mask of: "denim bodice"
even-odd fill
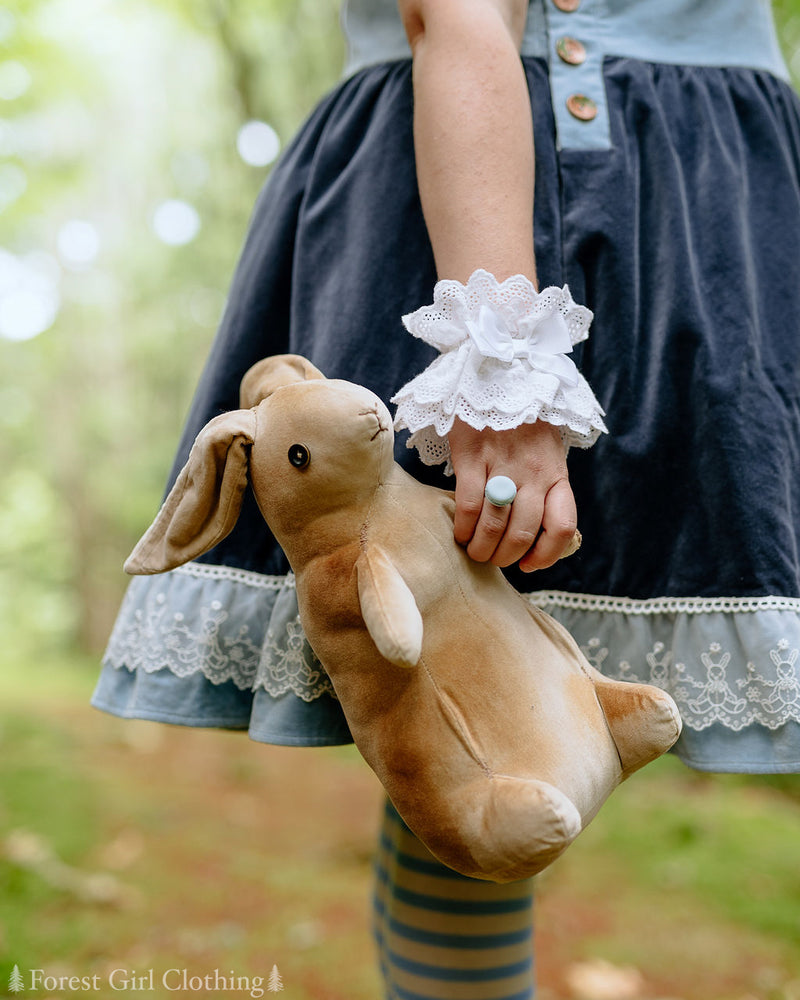
[[[547,59],[558,139],[560,148],[596,149],[610,146],[608,111],[603,80],[603,62],[608,55],[650,62],[723,67],[742,67],[765,71],[786,80],[789,76],[777,41],[769,0],[531,0],[521,51],[522,55]],[[347,44],[346,76],[369,65],[411,57],[395,0],[344,0],[341,21]]]

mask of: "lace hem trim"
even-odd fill
[[[525,597],[561,621],[578,642],[588,660],[609,677],[658,685],[673,695],[687,728],[700,732],[716,722],[735,732],[755,724],[773,730],[790,721],[800,722],[800,599],[770,596],[745,598],[662,598],[645,601],[542,590]],[[331,682],[306,640],[298,613],[294,578],[266,576],[207,564],[190,564],[166,575],[138,578],[131,583],[111,637],[104,662],[112,668],[153,673],[166,669],[182,679],[199,673],[215,685],[231,681],[241,690],[262,691],[274,699],[290,695],[309,703],[325,695],[335,697]]]
[[[274,699],[290,694],[308,703],[326,695],[336,698],[330,679],[305,638],[297,609],[294,576],[274,577],[219,566],[191,563],[164,575],[136,578],[129,587],[105,653],[104,663],[114,668],[153,673],[166,669],[181,679],[200,673],[215,686],[231,681],[238,689],[256,692],[261,688]]]
[[[538,591],[526,595],[536,606],[546,611],[555,608],[602,612],[630,615],[686,614],[691,615],[719,612],[724,613],[749,613],[768,610],[776,610],[800,612],[800,598],[765,596],[761,597],[677,598],[668,597],[640,600],[630,598],[556,591]]]
[[[172,570],[175,574],[188,576],[199,579],[223,580],[245,584],[246,586],[275,591],[294,587],[295,583],[294,575],[290,573],[283,575],[268,575],[220,565],[205,564],[192,562]]]
[[[634,602],[628,600],[549,592],[527,595],[529,600],[558,619],[574,636],[588,660],[605,675],[615,679],[653,684],[669,692],[677,704],[685,727],[698,733],[717,723],[734,732],[756,724],[773,731],[790,722],[800,723],[800,674],[796,666],[800,649],[800,599],[775,597],[710,599],[668,599]]]

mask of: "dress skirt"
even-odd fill
[[[596,60],[589,33],[583,90],[595,70],[594,119],[566,118],[558,93],[571,67],[547,50],[560,30],[551,0],[533,2],[523,62],[532,103],[536,153],[534,236],[540,286],[568,284],[575,300],[595,312],[589,338],[573,355],[606,411],[609,431],[591,450],[570,452],[569,466],[584,542],[578,554],[532,576],[509,570],[513,584],[569,628],[592,663],[611,677],[652,682],[670,691],[684,716],[684,733],[675,751],[690,765],[707,771],[800,771],[800,227],[800,104],[770,52],[752,65],[674,63],[602,50]],[[258,198],[221,322],[178,449],[170,486],[200,429],[212,416],[237,407],[240,377],[259,358],[285,352],[303,354],[328,376],[363,383],[385,400],[432,361],[435,352],[403,329],[400,317],[431,301],[436,273],[417,192],[412,135],[411,59],[394,58],[358,66],[318,105],[277,164]],[[351,738],[330,681],[305,640],[286,559],[248,496],[235,531],[209,553],[172,573],[132,581],[117,621],[92,703],[115,714],[189,725],[246,729],[259,742],[298,745],[342,744]],[[395,458],[417,478],[452,489],[441,470],[423,466],[399,435]],[[597,0],[583,0],[581,26],[590,33]],[[769,17],[764,3],[744,0],[750,16]],[[692,12],[704,4],[667,0]],[[607,0],[598,19],[616,7]]]

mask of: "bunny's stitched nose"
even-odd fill
[[[385,432],[389,429],[388,426],[383,423],[378,407],[376,405],[374,408],[360,412],[359,416],[371,416],[375,418],[377,426],[370,440],[374,440],[378,437],[380,433]]]

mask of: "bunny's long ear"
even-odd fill
[[[268,357],[258,362],[249,369],[242,380],[240,388],[240,405],[245,408],[256,406],[276,390],[287,385],[309,380],[325,379],[324,374],[305,358],[298,355],[286,354]]]
[[[198,435],[184,467],[151,526],[136,546],[123,567],[128,574],[154,574],[175,568],[206,552],[231,532],[238,517],[247,480],[250,449],[256,434],[256,410],[238,410],[225,413],[211,420]]]

